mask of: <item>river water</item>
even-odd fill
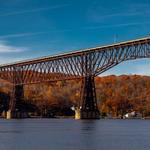
[[[0,150],[150,150],[150,120],[84,120],[62,119],[34,119],[12,120],[6,120],[0,119]]]

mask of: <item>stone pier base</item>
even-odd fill
[[[80,109],[77,108],[75,111],[75,119],[81,119],[81,115],[80,117],[81,113],[80,115]]]
[[[82,111],[81,109],[80,116],[81,114],[81,119],[100,119],[100,114],[98,110],[92,111],[86,111],[88,110],[84,111],[85,110]]]
[[[7,114],[7,112],[5,111],[2,112],[2,117],[5,118],[6,118]]]
[[[6,115],[6,119],[12,119],[12,112],[9,110],[8,110]]]
[[[77,109],[76,111],[75,109],[75,119],[100,119],[100,112],[97,110],[92,111],[86,110],[87,111]]]
[[[23,112],[19,112],[8,110],[6,115],[6,119],[16,119],[27,118],[27,113]]]

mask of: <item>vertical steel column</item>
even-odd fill
[[[82,80],[82,90],[81,97],[82,103],[80,115],[81,119],[99,119],[100,115],[97,104],[96,93],[95,87],[94,76],[92,74],[92,64],[91,55],[87,56],[86,54],[84,64],[85,75]]]
[[[21,81],[22,83],[23,77],[23,72],[18,68],[14,68],[13,75],[13,85],[11,94],[10,99],[9,110],[7,116],[8,119],[15,118],[23,118],[24,112],[23,102],[24,96],[24,88],[23,84],[20,83]],[[19,82],[20,84],[18,84]]]
[[[23,106],[22,103],[23,105],[24,93],[24,89],[23,85],[16,85],[14,86],[15,90],[14,92],[15,96],[15,110],[21,112],[25,111],[23,110]]]
[[[82,98],[81,96],[82,103],[81,112],[80,116],[81,114],[81,119],[99,119],[100,115],[97,104],[96,94],[95,87],[94,77],[90,76],[89,77],[85,77],[82,82]]]
[[[14,83],[10,98],[9,111],[7,119],[8,117],[8,119],[15,118],[23,118],[24,109],[23,106],[24,90],[23,85],[15,85]]]

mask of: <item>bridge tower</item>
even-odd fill
[[[80,118],[83,119],[99,119],[100,115],[100,113],[98,109],[96,95],[95,86],[94,77],[92,76],[87,76],[89,77],[84,77],[82,81],[82,91],[81,96],[82,104],[80,112]]]
[[[15,67],[13,73],[13,81],[12,90],[10,95],[9,110],[8,110],[6,118],[8,119],[15,118],[24,118],[24,113],[25,115],[24,110],[23,102],[24,98],[24,88],[23,84],[17,84],[21,82],[22,82],[23,78],[23,72],[21,72],[19,67]]]
[[[23,85],[13,85],[13,87],[10,97],[9,109],[7,113],[7,119],[16,118],[23,118],[24,116],[24,109],[22,103],[23,105],[24,93],[24,89]]]
[[[83,74],[81,90],[81,109],[78,109],[78,111],[76,111],[75,118],[78,119],[99,119],[100,117],[100,113],[98,109],[96,94],[95,83],[94,76],[93,71],[94,73],[93,67],[91,55],[84,55],[84,58],[82,60],[82,70]]]

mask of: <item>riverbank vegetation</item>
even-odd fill
[[[140,112],[145,116],[150,116],[150,76],[128,75],[117,76],[111,75],[113,76],[96,77],[95,81],[97,94],[98,106],[100,110],[102,115],[105,116],[109,114],[115,117],[123,116],[125,114],[132,111]],[[61,81],[48,83],[27,85],[24,86],[24,102],[22,102],[23,109],[27,111],[32,116],[41,116],[45,117],[62,116],[70,116],[75,113],[70,109],[73,105],[76,106],[80,103],[80,99],[81,81],[79,80],[72,81]],[[8,108],[9,101],[11,93],[11,85],[4,81],[0,81],[0,112],[6,111]]]

